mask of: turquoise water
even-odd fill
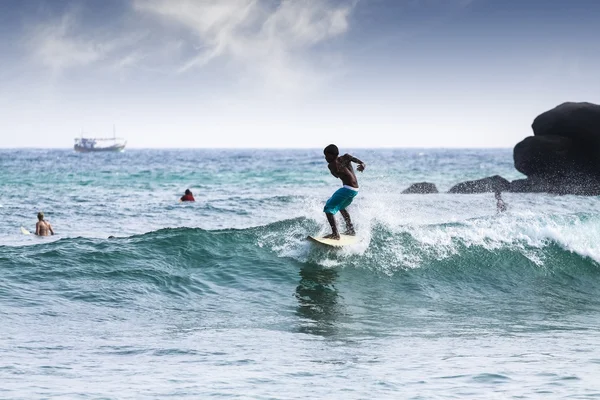
[[[401,195],[410,183],[429,180],[444,192],[459,181],[499,174],[511,180],[522,177],[513,169],[511,150],[350,150],[368,164],[365,172],[358,175],[361,192],[349,209],[358,231],[359,243],[343,250],[320,249],[304,240],[307,235],[328,232],[322,206],[339,184],[328,172],[320,150],[133,150],[120,154],[78,154],[64,150],[0,150],[0,311],[4,327],[0,331],[0,398],[200,398],[219,397],[264,399],[339,398],[600,398],[600,267],[600,202],[594,197],[505,193],[509,212],[496,216],[494,195]],[[38,211],[44,211],[58,235],[42,239],[20,234],[20,225],[33,231]],[[181,205],[176,201],[189,186],[197,203]]]

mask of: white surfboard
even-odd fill
[[[20,229],[22,234],[27,235],[31,234],[30,233],[28,230],[21,226]]]
[[[340,238],[339,240],[320,237],[307,236],[307,240],[323,245],[331,247],[341,247],[353,244],[358,242],[358,238],[355,236],[340,234]]]

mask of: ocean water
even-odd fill
[[[364,173],[357,175],[362,189],[349,210],[358,231],[359,243],[340,250],[323,249],[306,241],[305,236],[329,231],[321,207],[339,183],[328,171],[320,150],[131,150],[117,154],[77,154],[67,150],[0,150],[0,361],[0,399],[58,398],[83,399],[196,398],[285,399],[325,398],[362,399],[600,398],[600,201],[594,197],[505,193],[508,211],[497,216],[493,194],[461,195],[450,194],[402,195],[401,191],[414,182],[433,181],[442,193],[460,181],[499,174],[510,180],[522,177],[512,166],[512,150],[348,150],[368,164]],[[37,211],[43,211],[58,235],[44,238],[20,234],[20,226],[34,231]],[[180,204],[177,200],[190,187],[197,202]]]

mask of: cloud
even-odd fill
[[[30,45],[33,50],[33,56],[44,65],[54,70],[60,70],[74,67],[87,65],[95,62],[103,58],[110,49],[108,45],[104,43],[92,43],[81,38],[70,37],[70,32],[74,23],[74,18],[72,14],[67,14],[62,17],[58,23],[51,23],[36,28],[29,42]]]
[[[142,39],[143,33],[132,31],[120,31],[116,33],[109,30],[87,29],[81,19],[79,8],[72,8],[63,14],[60,18],[35,24],[34,28],[30,30],[29,35],[26,41],[34,60],[56,73],[60,73],[73,68],[86,67],[92,65],[104,64],[119,68],[124,68],[132,65],[134,61],[141,58],[134,46]]]
[[[33,25],[29,32],[28,45],[34,60],[55,72],[61,72],[75,68],[94,68],[108,73],[138,68],[161,74],[187,74],[191,77],[198,71],[217,60],[231,68],[230,75],[238,78],[242,83],[264,88],[307,90],[322,83],[338,65],[339,53],[331,49],[321,52],[317,51],[319,46],[347,32],[349,28],[349,16],[356,0],[131,0],[131,6],[120,10],[124,15],[115,15],[110,28],[101,24],[88,24],[91,11],[80,4],[70,8],[57,19],[45,19]],[[212,68],[211,73],[219,73],[218,68]]]
[[[353,6],[352,1],[336,5],[326,1],[294,0],[285,0],[278,2],[259,0],[206,0],[202,1],[182,0],[136,0],[133,7],[140,12],[149,14],[171,23],[173,30],[180,28],[184,29],[198,45],[194,46],[195,52],[177,68],[178,72],[186,72],[206,65],[217,58],[226,57],[249,71],[262,77],[263,81],[281,88],[298,89],[328,74],[318,74],[318,69],[335,58],[307,56],[308,51],[321,43],[345,33],[349,27],[348,18]]]

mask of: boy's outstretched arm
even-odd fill
[[[349,154],[345,154],[344,157],[348,162],[353,162],[357,164],[358,164],[357,169],[357,170],[361,172],[365,170],[366,164],[359,159]]]

